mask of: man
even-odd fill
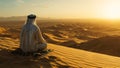
[[[32,15],[29,15],[27,16],[27,20],[25,24],[22,29],[20,39],[20,48],[23,52],[27,53],[28,52],[35,52],[39,50],[45,50],[47,48],[47,44],[44,38],[43,37],[39,27],[37,25],[35,19],[36,19],[36,15],[30,14]]]

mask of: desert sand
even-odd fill
[[[95,53],[82,50],[78,49],[71,48],[58,45],[48,43],[48,48],[53,49],[54,49],[54,51],[50,53],[43,58],[37,57],[39,58],[35,58],[31,56],[20,56],[12,55],[10,52],[15,49],[19,47],[18,44],[19,44],[19,40],[17,39],[6,38],[0,37],[0,68],[119,68],[120,66],[120,58],[118,57],[111,56],[102,54]]]
[[[120,35],[120,31],[119,27],[115,26],[105,25],[105,23],[103,27],[103,24],[87,23],[74,23],[74,20],[71,24],[70,21],[66,22],[62,22],[54,20],[55,21],[40,21],[40,24],[38,20],[38,25],[40,26],[41,30],[43,33],[44,38],[47,40],[49,49],[53,49],[55,50],[42,58],[38,57],[39,58],[35,58],[31,56],[23,56],[15,55],[11,54],[11,51],[13,51],[18,48],[19,48],[19,36],[21,29],[21,28],[24,23],[24,21],[1,21],[0,24],[0,68],[120,68],[120,53],[119,55],[120,48],[119,43],[120,45]]]

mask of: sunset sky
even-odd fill
[[[120,19],[120,0],[0,0],[0,17],[1,17],[5,16],[3,17],[16,16],[25,16],[29,14],[33,13],[40,17],[59,18],[94,18],[111,19]]]

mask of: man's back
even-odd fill
[[[26,23],[23,27],[21,32],[20,41],[20,48],[25,52],[33,52],[38,50],[39,48],[39,46],[38,45],[42,43],[45,43],[45,41],[43,37],[42,38],[42,34],[38,26],[36,25],[35,20],[36,19],[32,19],[30,18],[29,20],[29,17]]]

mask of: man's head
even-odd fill
[[[29,19],[36,19],[36,15],[32,14],[31,14],[26,17]]]
[[[26,24],[35,24],[36,20],[35,22],[36,16],[37,15],[31,14],[27,16],[27,19]]]

